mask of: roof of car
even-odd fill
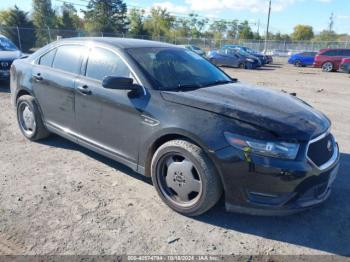
[[[94,42],[111,45],[121,49],[131,48],[148,47],[175,47],[175,45],[160,42],[154,41],[137,39],[127,38],[105,37],[79,37],[75,38],[66,38],[59,41],[66,42],[75,42],[79,41],[86,42]]]

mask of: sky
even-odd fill
[[[316,33],[328,28],[330,15],[334,12],[334,30],[338,33],[346,33],[350,34],[350,0],[272,0],[272,8],[270,24],[270,31],[274,32],[291,33],[295,24],[304,24],[311,25]],[[245,20],[249,21],[254,31],[259,30],[260,34],[264,33],[266,29],[268,6],[268,0],[168,0],[164,1],[158,0],[124,0],[129,7],[148,8],[155,6],[165,7],[174,15],[181,16],[186,15],[191,12],[195,12],[202,16],[212,19]],[[0,0],[0,10],[8,8],[15,4],[26,11],[31,11],[31,0]],[[68,2],[74,3],[77,9],[84,9],[88,0],[65,0]],[[57,8],[61,5],[63,0],[52,0],[53,7]]]

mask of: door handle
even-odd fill
[[[36,73],[38,74],[33,74],[33,78],[37,81],[42,81],[43,79],[43,78],[40,73]]]
[[[82,85],[84,86],[77,86],[77,90],[81,93],[85,95],[90,95],[92,93],[90,89],[89,89],[87,85]]]

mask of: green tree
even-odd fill
[[[87,6],[87,10],[83,10],[84,16],[85,14],[86,29],[92,32],[96,32],[117,33],[125,33],[128,27],[127,14],[127,7],[125,3],[121,0],[90,0]]]
[[[81,22],[79,16],[77,15],[77,11],[74,5],[65,2],[61,7],[61,15],[59,18],[59,28],[62,29],[71,29],[76,30],[80,28]]]
[[[316,36],[315,36],[314,40],[319,41],[336,41],[337,39],[337,34],[333,31],[328,30],[324,30],[322,31]]]
[[[219,33],[222,38],[224,34],[227,30],[228,29],[227,22],[223,20],[219,20],[212,22],[210,26],[209,27],[209,31],[213,32],[214,33]]]
[[[52,8],[51,0],[33,0],[33,12],[32,16],[34,25],[36,30],[35,32],[37,40],[37,46],[41,46],[48,43],[52,40],[54,39],[49,28],[51,29],[56,27],[56,16],[54,11]]]
[[[191,36],[194,37],[201,37],[202,35],[203,30],[208,23],[209,20],[206,18],[200,18],[198,14],[192,13],[189,14],[188,24]]]
[[[148,33],[146,29],[144,27],[145,14],[145,10],[141,9],[142,10],[138,9],[132,8],[134,9],[131,9],[128,16],[129,24],[129,33],[134,36],[143,36],[148,35]]]
[[[290,41],[291,39],[291,37],[287,34],[282,34],[279,32],[275,33],[277,34],[271,34],[269,38],[270,39],[280,41]]]
[[[253,39],[254,37],[254,35],[248,21],[242,21],[238,26],[238,30],[239,38],[242,39]]]
[[[296,25],[292,34],[292,39],[297,41],[304,40],[311,40],[314,36],[313,28],[311,26],[305,25]]]
[[[1,14],[1,24],[5,27],[3,31],[4,35],[5,35],[10,39],[19,47],[24,51],[28,51],[34,44],[35,40],[32,29],[33,25],[31,21],[28,18],[28,13],[21,10],[15,5],[14,7],[8,10],[4,11],[2,16]]]
[[[228,30],[227,28],[227,37],[235,39],[237,39],[239,35],[239,31],[238,20],[234,20],[227,23]]]
[[[160,7],[156,7],[151,9],[150,14],[145,21],[144,25],[146,30],[150,33],[153,38],[156,38],[166,36],[171,36],[171,29],[174,27],[175,19],[166,9]]]

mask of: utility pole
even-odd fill
[[[269,28],[270,19],[271,7],[271,0],[269,0],[269,6],[268,15],[267,26],[266,30],[265,43],[264,50],[266,53],[267,49],[267,44],[268,40]]]

